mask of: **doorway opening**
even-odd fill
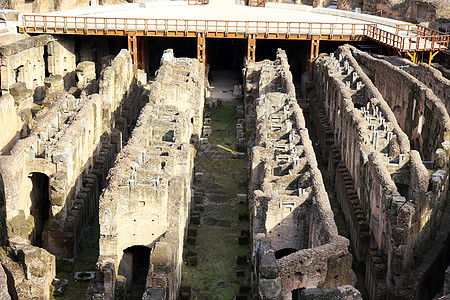
[[[51,207],[49,195],[49,178],[46,174],[35,172],[30,174],[29,178],[31,179],[32,183],[32,189],[30,194],[31,200],[31,206],[30,213],[34,219],[34,229],[32,233],[32,245],[42,247],[42,235],[50,215],[50,207]]]
[[[140,300],[145,290],[149,268],[150,260],[151,248],[144,246],[133,246],[124,250],[124,253],[119,266],[119,274],[127,278],[127,287],[129,296],[128,299],[135,297]]]

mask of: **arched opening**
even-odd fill
[[[275,252],[275,255],[276,259],[279,259],[283,257],[291,254],[297,251],[296,249],[290,248],[284,248]]]
[[[127,278],[127,289],[130,296],[135,296],[140,299],[145,290],[146,282],[149,269],[150,261],[151,248],[144,246],[133,246],[128,248],[123,251],[124,252],[121,260],[119,266],[118,274],[123,276]]]
[[[51,207],[49,196],[49,177],[45,174],[36,172],[30,174],[29,177],[32,182],[32,190],[30,194],[31,202],[30,214],[34,217],[34,229],[32,235],[32,245],[42,247],[42,234],[50,215],[50,205]]]

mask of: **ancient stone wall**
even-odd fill
[[[46,35],[42,35],[33,37],[0,47],[0,57],[1,87],[2,93],[7,93],[12,85],[18,82],[24,82],[27,88],[35,90],[38,87],[43,87],[44,85],[45,72],[44,51],[44,47],[53,37]]]
[[[11,148],[20,137],[20,133],[23,127],[23,124],[17,112],[14,102],[14,98],[10,95],[4,95],[0,97],[0,126],[2,134],[0,136],[0,153],[5,153],[9,152]]]
[[[331,5],[332,1],[330,0],[314,0],[313,3],[313,7],[327,7]]]
[[[114,168],[110,172],[107,186],[100,200],[100,247],[99,272],[103,278],[103,292],[110,297],[131,287],[133,270],[132,260],[126,250],[131,247],[141,245],[152,249],[146,287],[146,299],[154,299],[158,293],[166,293],[165,299],[175,299],[181,282],[182,250],[191,199],[191,182],[195,149],[190,143],[191,136],[200,133],[202,121],[204,97],[204,84],[203,67],[196,59],[174,58],[173,52],[168,50],[163,55],[162,64],[155,81],[151,86],[149,94],[149,102],[143,109],[127,145],[117,157]]]
[[[261,299],[291,299],[293,290],[305,288],[340,286],[351,283],[351,256],[348,251],[348,240],[338,235],[332,212],[305,123],[304,117],[295,97],[295,91],[285,52],[279,49],[275,62],[265,61],[249,64],[246,69],[246,99],[247,123],[253,122],[256,129],[253,140],[254,145],[251,155],[251,178],[249,193],[252,197],[250,206],[253,238],[254,264],[253,274],[254,292]]]
[[[52,188],[49,196],[52,204],[52,215],[56,223],[50,222],[48,239],[43,244],[55,254],[70,258],[75,255],[75,249],[62,253],[57,249],[67,240],[60,237],[63,233],[60,226],[64,223],[74,205],[73,201],[82,193],[85,184],[86,176],[95,171],[98,160],[106,159],[116,149],[109,146],[111,142],[120,143],[120,133],[110,131],[113,127],[111,121],[113,113],[117,110],[117,104],[111,105],[110,98],[95,94],[83,99],[77,99],[64,92],[58,94],[50,107],[42,109],[36,116],[36,124],[31,131],[30,135],[16,143],[8,156],[1,157],[3,174],[8,174],[5,184],[7,219],[11,220],[19,215],[24,225],[8,226],[9,236],[19,235],[26,239],[34,226],[28,226],[26,221],[29,217],[31,204],[30,193],[34,189],[27,175],[34,172],[46,174],[49,178],[49,184]],[[131,60],[128,52],[124,51],[118,57],[117,63],[124,80],[132,81],[133,76],[131,65]],[[124,57],[128,59],[129,66],[125,68],[121,67]],[[102,163],[101,168],[108,166]],[[17,165],[24,166],[18,169]]]
[[[450,85],[450,80],[443,76],[441,72],[435,68],[425,63],[422,63],[418,65],[413,63],[409,60],[395,56],[381,56],[377,58],[383,59],[400,68],[411,75],[431,89],[436,96],[443,102],[446,108],[447,112],[450,111],[450,92],[447,90]]]
[[[75,52],[75,44],[73,40],[65,39],[57,39],[48,35],[41,35],[25,39],[0,47],[0,60],[1,84],[0,86],[2,94],[9,93],[12,86],[19,82],[25,83],[27,89],[32,89],[35,100],[42,100],[45,94],[44,78],[53,75],[59,75],[63,77],[65,89],[68,91],[70,87],[75,85],[75,65],[76,61]]]
[[[298,299],[301,300],[329,299],[340,299],[351,300],[362,299],[360,292],[351,285],[346,285],[348,286],[332,287],[324,291],[325,290],[315,288],[313,289],[306,289],[302,290]]]
[[[92,82],[86,86],[90,91],[81,91],[81,99],[65,92],[62,76],[55,79],[49,78],[46,94],[42,107],[33,118],[33,127],[17,141],[5,155],[0,156],[1,192],[0,208],[6,221],[2,226],[5,232],[4,242],[18,249],[24,245],[31,247],[29,251],[45,251],[41,258],[37,257],[29,261],[39,265],[46,256],[54,262],[44,271],[39,269],[37,275],[43,279],[31,281],[22,280],[19,273],[14,273],[15,289],[18,294],[31,291],[34,295],[47,293],[39,293],[32,289],[48,289],[55,275],[54,265],[55,257],[71,259],[75,257],[87,226],[98,213],[98,200],[100,193],[106,182],[106,176],[114,158],[114,154],[122,148],[122,136],[127,136],[129,128],[143,104],[142,88],[133,81],[134,75],[129,52],[124,49],[112,62],[104,77],[100,78],[100,86],[105,86],[104,81],[121,81],[123,86],[116,85],[115,93],[106,93],[104,88],[96,95],[95,68]],[[0,99],[21,99],[16,87],[9,95],[5,95]],[[6,256],[1,261],[4,266],[15,268]],[[16,112],[15,118],[19,118],[20,106],[12,104]],[[8,126],[14,125],[12,118]],[[121,128],[122,123],[129,124]],[[38,247],[44,247],[49,253]],[[5,125],[2,130],[9,129]]]
[[[384,1],[374,0],[338,0],[338,9],[354,10],[357,8],[364,12],[388,18],[406,21],[414,23],[429,22],[428,24],[436,29],[438,29],[439,24],[437,23],[442,21],[448,24],[448,20],[450,17],[450,0],[432,1],[425,0],[413,1],[408,1],[388,0]]]
[[[369,77],[388,103],[395,115],[401,128],[408,136],[412,142],[413,148],[419,151],[423,159],[427,161],[434,161],[435,152],[441,145],[445,141],[450,141],[450,119],[444,105],[443,101],[429,88],[423,83],[407,72],[399,69],[385,60],[374,58],[351,47],[354,56],[358,63],[365,67]]]
[[[44,13],[48,12],[72,9],[84,7],[88,7],[92,4],[96,3],[96,0],[61,0],[52,1],[48,0],[10,0],[10,8],[18,10],[23,13]]]
[[[64,88],[67,92],[71,87],[75,86],[76,80],[75,72],[76,64],[75,43],[73,39],[58,39],[49,42],[47,46],[48,48],[47,66],[49,75],[62,75],[64,82]]]
[[[324,154],[326,145],[334,144],[329,154],[329,169],[336,187],[338,200],[349,224],[352,240],[358,260],[366,260],[366,285],[372,299],[389,295],[402,298],[412,297],[419,287],[425,270],[430,267],[429,262],[422,261],[418,264],[413,264],[413,258],[421,257],[426,253],[437,255],[430,242],[434,237],[433,232],[440,232],[439,222],[446,207],[446,192],[439,192],[436,188],[446,189],[448,182],[447,160],[448,154],[446,136],[446,113],[440,100],[429,89],[420,94],[424,98],[416,97],[417,106],[410,107],[401,80],[405,81],[406,88],[419,83],[407,77],[404,72],[384,61],[375,59],[349,46],[343,46],[330,56],[322,56],[316,61],[315,78],[317,97],[313,102],[311,113],[323,123],[319,128],[329,128],[327,134],[321,136],[320,144]],[[425,106],[429,115],[417,125],[423,126],[425,120],[433,120],[428,128],[422,131],[428,132],[424,138],[430,146],[425,150],[410,150],[409,143],[411,132],[408,117],[401,112],[406,111],[408,115],[419,113]],[[431,151],[436,163],[422,162],[421,156],[430,156]],[[439,138],[429,136],[436,128],[441,134]],[[409,108],[402,111],[396,114],[396,106]],[[383,82],[382,91],[377,89],[379,82]],[[438,223],[429,223],[430,218]],[[438,173],[444,176],[437,179]]]

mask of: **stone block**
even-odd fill
[[[55,278],[52,283],[52,284],[55,289],[53,293],[53,296],[58,297],[63,297],[65,293],[65,289],[68,283],[68,279],[61,279]]]
[[[156,268],[157,267],[165,269],[170,267],[173,263],[172,258],[172,251],[169,244],[162,242],[157,242],[151,256],[151,262],[155,267]]]
[[[204,180],[204,174],[201,172],[196,172],[194,175],[194,181],[198,183],[202,183]]]
[[[192,255],[187,257],[188,266],[197,266],[198,264],[198,256],[196,255]]]
[[[204,202],[204,196],[202,195],[194,195],[194,200],[195,204],[203,204]]]
[[[198,229],[196,228],[189,228],[188,231],[188,236],[195,237],[197,237],[198,231]]]
[[[33,101],[33,90],[27,88],[26,84],[23,82],[19,82],[14,84],[10,87],[10,94],[13,96],[15,105],[18,107],[29,107],[31,108]]]
[[[245,255],[239,256],[238,254],[236,262],[237,265],[246,265],[248,262],[247,256]]]
[[[235,195],[237,196],[237,202],[240,203],[245,203],[243,204],[247,203],[247,194],[239,194]]]
[[[198,214],[191,214],[190,221],[191,224],[198,225],[200,224],[200,215]]]
[[[52,158],[52,162],[56,164],[61,163],[65,164],[69,163],[72,157],[72,154],[69,148],[64,149],[66,150],[61,151],[57,151],[53,152]]]
[[[447,167],[448,163],[448,157],[445,151],[441,148],[440,148],[436,150],[435,157],[435,166],[442,169]]]
[[[241,277],[245,277],[245,271],[243,270],[239,270],[237,271],[236,272],[236,277],[239,277],[237,278]]]
[[[248,213],[242,213],[238,215],[238,217],[239,221],[247,221],[249,220],[249,216]]]
[[[189,286],[181,286],[180,289],[180,300],[190,300],[191,298],[191,287]]]
[[[259,292],[262,297],[262,299],[280,299],[282,287],[281,286],[281,279],[278,277],[274,279],[260,279],[259,282]]]
[[[50,77],[46,77],[44,80],[45,90],[46,97],[47,96],[57,91],[65,90],[64,89],[64,80],[62,76],[60,75],[51,75]]]
[[[96,76],[95,63],[91,61],[86,61],[79,63],[76,68],[77,82],[78,80],[77,87],[81,89],[82,89],[86,87],[92,81],[96,79]]]
[[[259,271],[262,277],[272,279],[276,278],[278,273],[278,268],[274,252],[273,251],[271,252],[261,253],[260,260],[260,267]]]
[[[238,244],[241,245],[245,245],[249,244],[249,237],[247,236],[242,236],[238,237]]]

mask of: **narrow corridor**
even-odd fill
[[[212,96],[207,101],[208,108],[205,112],[205,124],[203,136],[208,136],[208,141],[202,139],[197,148],[197,155],[195,161],[194,196],[184,255],[185,263],[183,270],[183,281],[179,299],[247,299],[250,294],[250,244],[249,229],[245,162],[246,156],[235,151],[239,148],[236,129],[243,120],[243,109],[241,101],[233,97],[233,88],[238,82],[229,78],[237,77],[236,73],[220,72],[215,74],[211,83]]]

